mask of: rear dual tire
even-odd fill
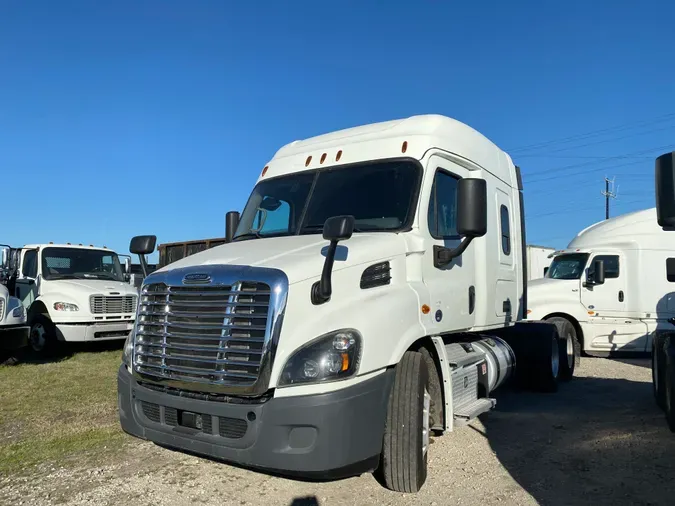
[[[560,380],[565,381],[569,381],[573,378],[576,366],[580,360],[581,348],[576,329],[572,323],[568,319],[561,317],[553,317],[545,321],[556,326],[559,336]]]
[[[657,403],[665,413],[667,423],[670,430],[675,433],[675,333],[667,333],[667,334],[655,337],[652,358],[652,372],[654,393]]]

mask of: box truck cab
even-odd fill
[[[429,115],[363,126],[293,142],[280,149],[263,169],[241,215],[228,212],[227,243],[178,260],[149,275],[143,282],[134,332],[127,341],[118,375],[119,414],[123,430],[132,435],[164,445],[248,466],[293,475],[326,478],[377,470],[387,488],[404,492],[417,492],[426,479],[430,436],[466,423],[496,405],[491,393],[511,377],[537,390],[555,391],[559,378],[570,379],[574,365],[552,324],[515,324],[524,317],[526,276],[522,187],[518,171],[508,155],[475,130],[451,118]],[[138,236],[131,241],[130,250],[143,256],[154,251],[155,236]]]
[[[55,351],[59,342],[77,342],[125,339],[133,327],[138,291],[124,279],[124,270],[117,254],[108,248],[79,245],[49,243],[26,245],[18,251],[18,274],[15,285],[15,295],[27,310],[30,327],[30,345],[34,352],[47,355]]]
[[[571,241],[566,249],[556,252],[545,278],[530,282],[528,289],[528,308],[530,317],[555,322],[573,335],[587,354],[603,356],[623,352],[641,353],[651,351],[651,336],[657,328],[673,328],[669,321],[675,314],[675,298],[669,296],[675,287],[675,278],[667,273],[667,266],[675,250],[675,234],[665,233],[656,223],[656,209],[652,208],[627,214],[597,223],[583,230]]]

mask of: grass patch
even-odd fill
[[[17,366],[0,368],[0,473],[21,472],[34,465],[52,461],[62,463],[83,452],[90,457],[103,453],[113,452],[122,446],[124,436],[118,422],[116,373],[120,363],[121,350],[79,352],[62,361],[42,364],[24,364]]]

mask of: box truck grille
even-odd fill
[[[4,316],[4,306],[5,304],[4,299],[0,299],[0,320],[2,320]]]
[[[255,282],[241,282],[226,286],[169,286],[163,283],[150,284],[142,288],[134,350],[134,367],[137,373],[159,380],[173,380],[221,385],[233,385],[242,386],[253,385],[259,377],[267,329],[270,300],[270,288],[267,284]]]
[[[137,296],[133,295],[129,296],[115,296],[93,295],[90,298],[90,309],[92,314],[109,314],[134,313],[136,309]]]

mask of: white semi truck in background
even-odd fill
[[[126,259],[124,269],[116,252],[107,248],[82,245],[49,243],[28,245],[14,249],[16,260],[15,278],[8,283],[15,297],[20,300],[26,310],[30,331],[29,344],[35,354],[48,356],[57,351],[59,342],[77,342],[125,339],[132,330],[138,298],[137,290],[125,280],[124,272],[129,270],[130,258]]]
[[[3,283],[7,278],[3,276],[3,280],[0,283],[0,365],[14,363],[17,359],[16,354],[19,353],[27,346],[30,327],[27,324],[27,315],[25,309],[18,298],[12,296],[9,292],[7,287]],[[12,251],[10,247],[6,245],[0,245],[0,251],[1,257],[0,266],[0,270],[9,276],[11,272]]]
[[[527,245],[527,266],[528,280],[541,279],[545,277],[552,260],[553,255],[555,252],[555,248],[535,245]]]
[[[126,342],[118,375],[119,416],[124,432],[159,444],[255,468],[308,477],[341,477],[374,470],[388,489],[416,493],[426,480],[430,436],[455,429],[496,406],[493,391],[512,377],[523,387],[550,392],[574,374],[575,358],[569,342],[559,338],[555,325],[525,321],[527,273],[521,173],[510,157],[477,131],[453,119],[431,114],[353,128],[287,144],[265,165],[242,213],[228,212],[226,244],[181,259],[156,271],[144,279],[134,330]],[[131,240],[130,250],[141,257],[154,251],[155,236],[139,236]]]
[[[675,250],[675,235],[663,231],[657,224],[655,208],[651,208],[619,216],[593,224],[578,233],[565,249],[556,252],[546,277],[530,283],[528,289],[528,315],[534,319],[545,320],[556,324],[560,333],[568,335],[582,351],[590,355],[601,356],[630,353],[649,353],[652,348],[652,336],[657,329],[675,328],[669,321],[675,316],[675,299],[669,296],[675,286],[675,271],[668,276],[665,265]],[[601,264],[602,272],[596,267]]]

